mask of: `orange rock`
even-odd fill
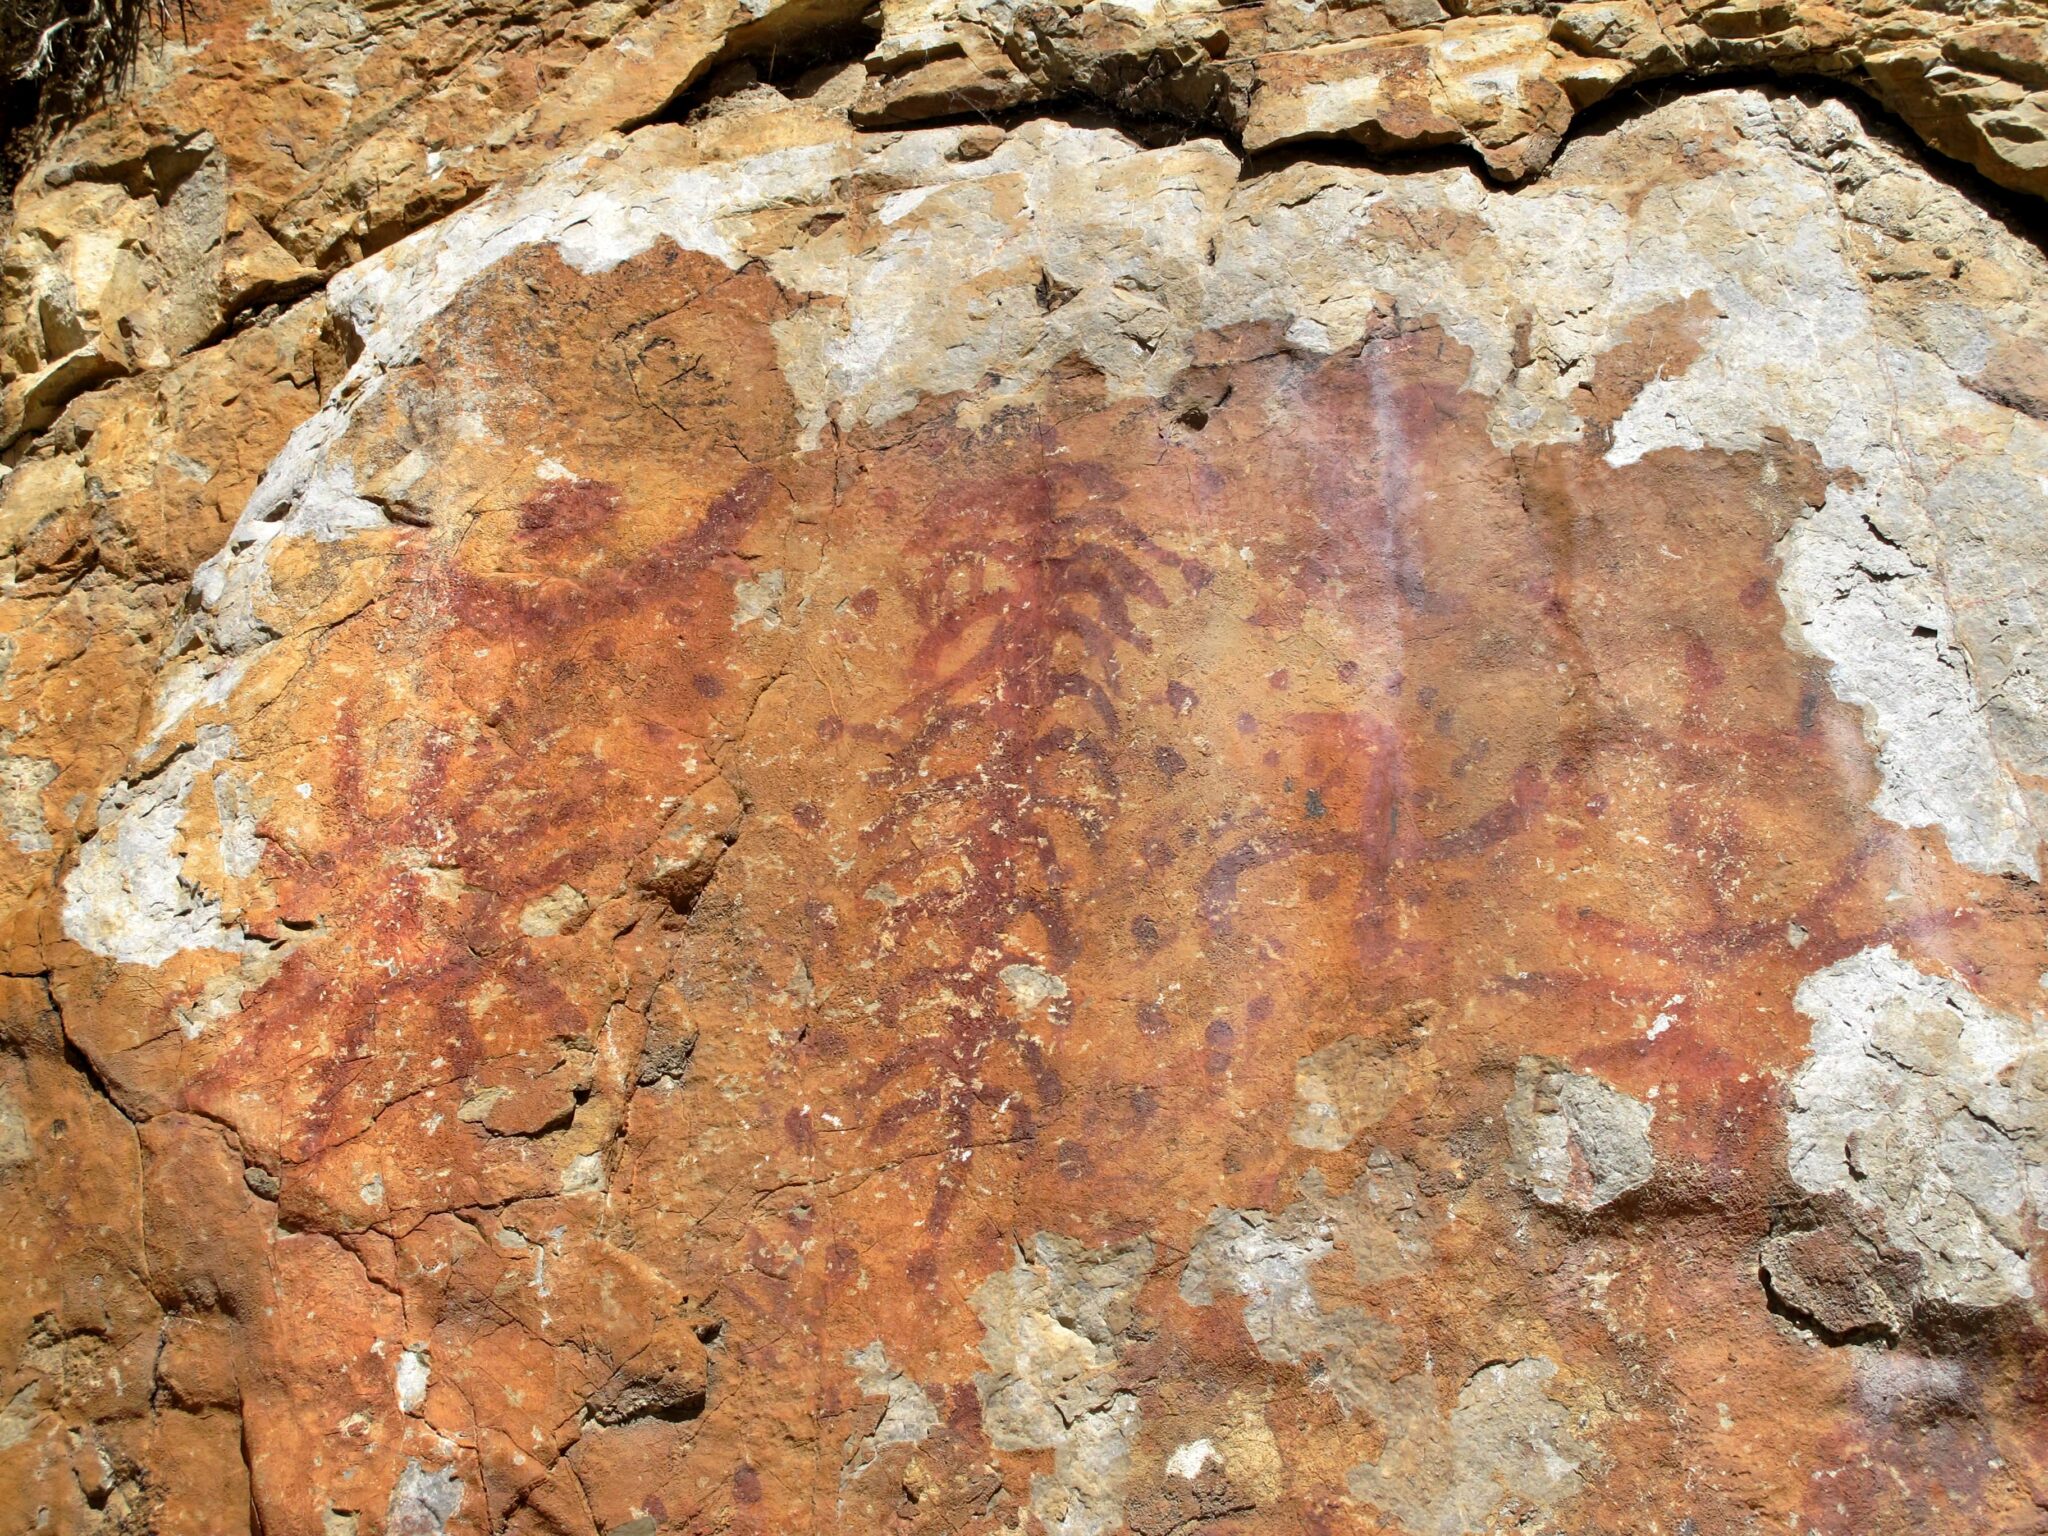
[[[2040,852],[2048,768],[2038,576],[2048,552],[2048,439],[2028,380],[2048,323],[2048,262],[2023,234],[1829,97],[1698,89],[1572,130],[1573,111],[1628,81],[1743,66],[1826,71],[1911,99],[1929,137],[2023,185],[2031,19],[1955,29],[1918,11],[1570,5],[1543,17],[1393,4],[1307,18],[1262,7],[891,4],[873,37],[832,6],[437,16],[403,6],[215,15],[22,183],[8,275],[0,815],[6,850],[0,1087],[0,1519],[7,1529],[420,1536],[822,1531],[1297,1532],[2029,1530],[2048,1494],[2039,1399],[2048,1134]],[[916,122],[1053,97],[1230,129],[1238,145],[1125,121]],[[1485,161],[1368,167],[1366,153],[1466,145]]]

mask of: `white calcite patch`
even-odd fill
[[[759,623],[764,629],[779,629],[784,621],[780,607],[786,588],[786,574],[778,569],[772,569],[734,584],[734,609],[731,625],[735,631],[749,624]]]
[[[1827,504],[1783,539],[1781,592],[1800,643],[1831,661],[1830,681],[1837,696],[1863,710],[1882,780],[1873,808],[1904,827],[1937,826],[1957,860],[1978,870],[2038,876],[2038,827],[2013,775],[1999,756],[1946,590],[1935,569],[1917,561],[1883,530],[1891,520],[1874,491],[1831,491]]]
[[[19,851],[32,854],[49,851],[53,845],[43,806],[43,792],[59,773],[58,764],[50,759],[0,752],[0,826]]]
[[[1213,1462],[1220,1463],[1222,1459],[1209,1439],[1204,1438],[1191,1441],[1178,1446],[1167,1459],[1166,1468],[1168,1475],[1191,1481],[1200,1477],[1207,1466]]]
[[[225,873],[236,879],[246,878],[256,872],[263,850],[263,840],[258,831],[259,800],[252,788],[224,768],[215,773],[212,783],[218,829],[220,859]]]
[[[999,978],[1019,1008],[1028,1014],[1049,1003],[1065,999],[1070,991],[1062,978],[1039,967],[1021,963],[1002,967]]]
[[[1312,1171],[1302,1180],[1299,1198],[1278,1212],[1217,1208],[1195,1234],[1179,1284],[1181,1298],[1196,1307],[1214,1305],[1231,1295],[1242,1299],[1243,1326],[1262,1359],[1312,1368],[1319,1388],[1331,1394],[1346,1411],[1381,1416],[1390,1411],[1387,1378],[1401,1355],[1398,1330],[1357,1306],[1326,1309],[1312,1287],[1311,1273],[1342,1244],[1356,1257],[1356,1232],[1375,1218],[1369,1182],[1364,1177],[1344,1197],[1330,1197],[1320,1173]]]
[[[976,1290],[971,1302],[985,1329],[980,1351],[989,1369],[974,1376],[985,1430],[997,1451],[1052,1451],[1052,1471],[1032,1477],[1031,1508],[1051,1536],[1104,1536],[1122,1528],[1131,1449],[1140,1422],[1137,1398],[1117,1387],[1116,1368],[1123,1339],[1133,1325],[1135,1299],[1152,1267],[1153,1249],[1146,1239],[1097,1249],[1042,1231],[1010,1269],[993,1275]]]
[[[922,1443],[940,1424],[937,1410],[928,1394],[904,1372],[891,1364],[879,1338],[860,1350],[848,1352],[846,1363],[856,1371],[861,1392],[866,1396],[885,1398],[888,1403],[875,1427],[858,1441],[842,1472],[842,1481],[851,1481],[865,1474],[889,1446]]]
[[[408,1461],[393,1489],[387,1508],[385,1530],[388,1536],[443,1536],[464,1502],[465,1488],[453,1465],[427,1469],[416,1459]]]
[[[1593,1074],[1576,1072],[1544,1058],[1526,1057],[1518,1063],[1515,1086],[1506,1109],[1511,1151],[1510,1178],[1541,1202],[1591,1212],[1650,1181],[1655,1167],[1649,1131],[1655,1110]]]
[[[424,1404],[431,1375],[429,1356],[423,1346],[415,1346],[401,1352],[395,1369],[395,1393],[401,1413],[416,1414]]]
[[[1860,952],[1808,977],[1795,996],[1796,1007],[1813,1022],[1809,1060],[1791,1080],[1787,1156],[1792,1178],[1810,1192],[1840,1194],[1877,1221],[1890,1244],[1920,1259],[1919,1296],[1963,1307],[1988,1308],[2035,1294],[2029,1274],[2032,1234],[2048,1207],[2048,1041],[2037,1026],[1994,1012],[1957,980],[1918,968],[1887,945]]]
[[[201,948],[241,951],[249,946],[243,934],[223,921],[220,898],[185,876],[186,857],[181,845],[189,798],[197,782],[231,754],[235,735],[225,726],[208,726],[149,777],[116,785],[101,801],[98,831],[82,845],[77,862],[65,878],[62,923],[66,935],[95,953],[132,964],[157,965],[186,950]],[[223,864],[232,868],[243,863],[243,839],[254,835],[237,826],[231,833],[236,845],[223,850]]]
[[[599,1153],[583,1153],[572,1158],[561,1174],[561,1191],[565,1194],[600,1191],[604,1188],[605,1174],[603,1158]]]
[[[33,1156],[33,1142],[28,1118],[16,1088],[6,1083],[0,1083],[0,1174],[4,1174],[29,1162]]]
[[[946,161],[935,135],[906,135],[874,169],[900,167],[941,183],[874,235],[835,226],[818,241],[766,257],[784,284],[840,301],[807,308],[777,326],[782,362],[813,434],[828,417],[879,424],[935,394],[984,389],[989,402],[1028,396],[1060,361],[1078,355],[1101,369],[1116,394],[1161,394],[1191,361],[1194,334],[1208,324],[1219,277],[1210,265],[1237,182],[1237,158],[1214,140],[1145,152],[1116,132],[1038,123],[1013,132],[988,158],[962,166]]]

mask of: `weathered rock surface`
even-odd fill
[[[1532,8],[940,4],[752,4],[210,10],[18,188],[0,290],[6,393],[0,509],[0,988],[0,1530],[335,1536],[704,1532],[2018,1532],[2043,1530],[2048,1042],[2040,840],[2048,822],[2048,263],[2033,238],[2047,78],[2039,10],[1593,3]],[[1925,145],[1831,94],[1711,81],[1723,69],[1829,77],[1885,103]],[[1671,94],[1570,126],[1601,95],[1662,78]]]

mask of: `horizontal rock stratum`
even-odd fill
[[[2042,6],[1596,1],[1521,7],[910,0],[446,7],[230,0],[193,11],[98,114],[53,135],[15,188],[0,287],[0,948],[0,1531],[148,1536],[779,1536],[783,1533],[1872,1536],[2048,1531],[2048,256],[2048,67]]]

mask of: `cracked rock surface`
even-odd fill
[[[2043,14],[2036,5],[1581,3],[1507,7],[913,0],[437,7],[239,0],[198,10],[106,110],[54,141],[14,191],[0,283],[0,1530],[144,1536],[1467,1533],[2041,1532],[2048,1503],[2048,974],[2040,841],[2048,823],[2048,291]]]

